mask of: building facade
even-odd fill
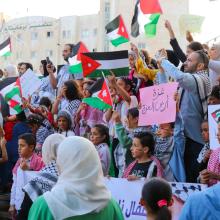
[[[105,25],[110,21],[120,14],[122,15],[129,33],[136,0],[100,0],[100,11],[97,15],[77,16],[68,16],[57,19],[48,17],[27,17],[8,20],[3,27],[0,37],[1,42],[10,34],[12,41],[12,56],[7,58],[0,57],[0,66],[5,65],[8,63],[12,63],[17,64],[18,62],[25,61],[33,63],[35,71],[37,70],[41,59],[45,59],[47,55],[57,65],[63,63],[62,53],[63,45],[66,43],[76,43],[80,41],[84,42],[90,51],[107,51],[129,49],[129,43],[123,44],[116,48],[111,45],[105,34]],[[130,37],[130,41],[134,43],[140,48],[146,48],[151,54],[155,54],[156,51],[161,48],[170,48],[169,41],[169,36],[167,31],[164,26],[164,23],[167,18],[171,22],[178,40],[178,41],[184,50],[187,43],[184,36],[180,34],[178,22],[180,15],[190,13],[190,5],[193,0],[176,0],[171,2],[169,1],[160,0],[161,6],[163,10],[163,14],[160,18],[157,27],[157,35],[153,38],[147,38],[143,35],[134,38]],[[0,28],[1,26],[1,13],[0,15]]]

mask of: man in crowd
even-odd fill
[[[195,182],[199,174],[199,169],[198,165],[197,160],[198,155],[202,148],[204,144],[201,133],[200,128],[202,121],[207,118],[207,99],[211,92],[211,86],[210,81],[208,75],[208,68],[209,60],[206,54],[202,51],[197,51],[190,54],[184,64],[184,69],[185,73],[182,72],[168,61],[166,52],[164,49],[160,51],[160,53],[158,60],[161,70],[173,78],[179,83],[180,104],[180,111],[182,115],[184,123],[184,130],[186,139],[184,159],[185,163],[185,167],[187,182]]]

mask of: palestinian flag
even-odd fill
[[[211,113],[212,116],[214,120],[218,123],[220,122],[220,109],[216,110],[215,112]]]
[[[85,97],[82,101],[92,107],[101,110],[112,108],[113,105],[111,97],[107,83],[105,79],[103,77],[96,82],[89,88],[89,91],[92,95],[92,97],[86,98]]]
[[[142,33],[145,33],[147,37],[154,37],[156,34],[156,28],[160,15],[161,13],[162,15],[162,11],[159,3],[158,0],[138,0],[135,6],[134,15],[132,19],[131,30],[131,35],[134,37],[136,37]]]
[[[8,39],[1,44],[0,45],[0,56],[5,56],[6,57],[11,55],[11,45],[10,36]]]
[[[128,42],[129,40],[128,32],[127,31],[123,20],[121,15],[120,15],[117,17],[112,21],[105,26],[106,32],[108,37],[113,45],[116,47],[121,44]]]
[[[70,65],[69,70],[69,72],[73,74],[82,73],[81,55],[81,53],[84,53],[89,52],[85,45],[81,42],[77,43],[73,49],[73,57],[69,58],[68,60]]]
[[[81,59],[83,71],[83,76],[86,77],[91,78],[102,77],[104,72],[105,77],[106,75],[110,75],[110,70],[114,71],[115,76],[128,76],[129,70],[128,51],[126,50],[122,50],[124,51],[105,52],[101,52],[85,53],[81,54]]]
[[[19,114],[22,110],[21,104],[22,105],[21,95],[20,78],[19,80],[18,78],[16,82],[9,85],[0,91],[1,94],[5,100],[8,104],[10,109],[10,115],[12,115]]]

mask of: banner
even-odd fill
[[[139,203],[141,197],[141,193],[145,180],[133,181],[128,181],[127,179],[117,178],[113,178],[107,179],[106,177],[105,183],[108,188],[111,192],[113,197],[118,203],[123,213],[125,220],[146,220],[146,211]],[[198,192],[204,190],[207,186],[202,184],[186,183],[180,183],[174,182],[170,184],[172,188],[174,203],[171,209],[172,213],[172,220],[178,220],[183,206],[188,197],[193,193]]]
[[[176,103],[174,99],[174,95],[177,89],[178,85],[178,83],[174,82],[173,83],[169,83],[148,87],[141,89],[140,90],[140,98],[141,108],[139,112],[139,126],[143,126],[150,125],[174,122],[176,117]]]
[[[123,213],[125,220],[146,220],[146,212],[144,208],[139,203],[141,195],[142,188],[145,182],[144,179],[136,181],[129,181],[123,178],[106,178],[104,179],[106,187],[111,191],[112,196],[118,203]],[[172,188],[174,203],[171,208],[172,214],[172,220],[178,220],[182,208],[185,202],[190,195],[197,192],[204,190],[207,186],[203,184],[191,183],[183,183],[171,182],[170,184]],[[38,172],[32,171],[21,171],[23,172],[18,172],[17,177],[19,181],[19,187],[23,187],[26,184],[33,178],[37,176]],[[18,202],[21,197],[22,199],[22,194],[19,194],[19,199],[14,200]]]
[[[179,26],[181,34],[184,35],[186,34],[186,31],[190,31],[192,33],[199,33],[201,32],[201,28],[204,21],[205,17],[196,15],[192,15],[188,14],[186,15],[181,15],[179,19]]]
[[[218,124],[220,121],[220,105],[209,105],[208,108],[208,117],[209,131],[209,135],[210,147],[211,149],[215,149],[219,147],[220,147],[220,144],[217,137],[218,129]]]

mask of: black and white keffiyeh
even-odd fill
[[[38,177],[33,178],[23,189],[23,191],[27,193],[30,198],[33,202],[40,196],[44,194],[45,192],[50,191],[51,191],[52,187],[56,184],[58,177],[58,172],[57,168],[56,163],[55,161],[51,161],[51,163],[50,163],[43,168],[37,176]]]

